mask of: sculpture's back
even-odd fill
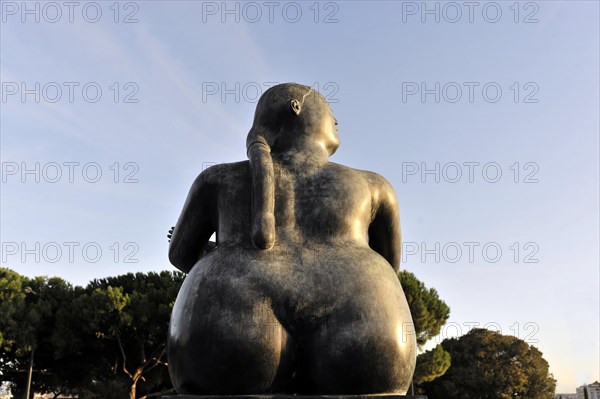
[[[272,87],[261,98],[247,142],[249,161],[215,166],[204,171],[194,183],[174,232],[170,250],[172,264],[189,273],[179,294],[172,315],[169,338],[169,366],[172,380],[179,393],[207,394],[296,393],[406,393],[415,365],[416,344],[411,316],[397,275],[400,253],[400,234],[398,208],[393,190],[387,181],[377,174],[352,169],[326,160],[338,147],[336,122],[327,103],[318,93],[305,86],[287,84]],[[207,254],[204,250],[210,235],[217,231],[217,247]]]

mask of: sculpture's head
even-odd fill
[[[252,240],[258,249],[269,249],[275,244],[274,197],[274,174],[271,154],[290,152],[311,154],[323,158],[330,156],[337,150],[339,143],[335,118],[329,105],[323,96],[315,90],[307,86],[293,83],[272,86],[260,98],[256,108],[253,125],[247,137],[247,152],[252,170],[253,186],[252,201],[253,217]]]
[[[269,145],[269,151],[274,153],[292,150],[299,152],[321,150],[328,156],[333,154],[339,146],[339,140],[337,132],[337,122],[329,105],[324,97],[317,91],[307,86],[294,83],[278,84],[270,88],[262,95],[257,104],[253,125],[247,139],[247,147],[249,151],[254,142]]]

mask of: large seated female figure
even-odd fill
[[[253,126],[247,139],[248,161],[213,166],[201,173],[192,186],[171,240],[169,258],[174,265],[188,274],[180,291],[172,314],[169,336],[169,369],[174,386],[180,394],[318,393],[323,394],[405,393],[410,383],[415,363],[416,345],[411,315],[397,276],[400,258],[399,212],[395,194],[389,183],[378,174],[353,169],[327,161],[339,146],[337,123],[327,102],[317,91],[299,84],[283,84],[268,89],[258,102]],[[208,252],[207,243],[216,231],[216,247]]]

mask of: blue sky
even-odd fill
[[[253,3],[182,1],[77,2],[72,10],[62,3],[22,2],[2,1],[1,50],[2,265],[26,275],[57,275],[82,286],[94,278],[130,272],[172,269],[167,258],[166,231],[176,220],[192,180],[208,164],[245,160],[245,138],[251,124],[257,96],[273,82],[293,81],[316,86],[330,101],[339,124],[341,146],[331,161],[383,174],[395,187],[400,203],[405,255],[403,266],[438,291],[453,311],[443,337],[466,333],[475,322],[527,340],[544,352],[562,392],[574,391],[574,387],[600,378],[599,361],[599,110],[599,7],[596,1],[475,2],[471,10],[461,2],[342,1]]]

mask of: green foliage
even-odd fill
[[[427,341],[440,333],[442,327],[449,318],[450,310],[446,303],[439,298],[437,291],[433,288],[429,289],[413,274],[407,271],[399,271],[398,276],[410,309],[415,328],[417,345],[421,348]],[[413,381],[416,386],[417,393],[422,393],[422,384],[443,375],[450,365],[450,355],[439,345],[433,349],[418,355]]]
[[[417,359],[416,367],[413,379],[415,385],[420,386],[424,383],[431,381],[443,375],[447,371],[451,364],[451,356],[439,343],[436,347],[419,355]]]
[[[496,332],[483,329],[474,329],[462,337],[444,340],[441,345],[451,356],[452,364],[443,376],[424,384],[426,392],[430,399],[469,399],[473,398],[484,399],[512,399],[517,398],[540,399],[549,399],[554,397],[555,381],[549,371],[549,366],[538,349],[515,337],[502,335]]]
[[[450,314],[450,310],[446,303],[439,298],[437,291],[433,288],[429,289],[411,273],[407,271],[399,271],[398,276],[406,297],[411,313],[415,327],[417,344],[420,348],[430,339],[439,334],[442,326],[446,323]]]
[[[171,388],[166,365],[166,345],[168,324],[173,304],[184,277],[181,273],[160,272],[162,273],[130,274],[93,281],[86,287],[89,294],[81,298],[83,311],[87,326],[86,333],[102,340],[101,351],[98,355],[105,365],[111,365],[112,375],[128,382],[130,389],[130,397],[135,397],[136,393]]]
[[[19,274],[7,268],[0,268],[0,348],[3,350],[11,350],[16,343],[15,335],[18,329],[16,319],[16,315],[22,313],[25,299],[24,284],[27,284]]]
[[[38,392],[67,393],[70,385],[74,384],[73,377],[78,373],[70,373],[69,367],[59,367],[66,360],[56,353],[52,332],[56,329],[56,315],[59,310],[68,305],[75,295],[72,286],[60,278],[37,277],[32,279],[20,275],[9,269],[0,268],[0,293],[2,301],[0,307],[0,329],[2,336],[0,342],[0,370],[3,379],[14,387],[25,386],[31,353],[34,352],[34,372],[36,376],[32,387]]]
[[[3,381],[9,382],[15,392],[22,392],[26,381],[30,353],[34,351],[33,388],[35,392],[72,394],[84,398],[135,398],[149,393],[167,390],[171,388],[165,361],[166,338],[171,310],[185,275],[178,272],[144,273],[130,274],[93,281],[85,288],[73,287],[60,278],[37,277],[32,279],[20,275],[9,269],[0,268],[0,372]]]

